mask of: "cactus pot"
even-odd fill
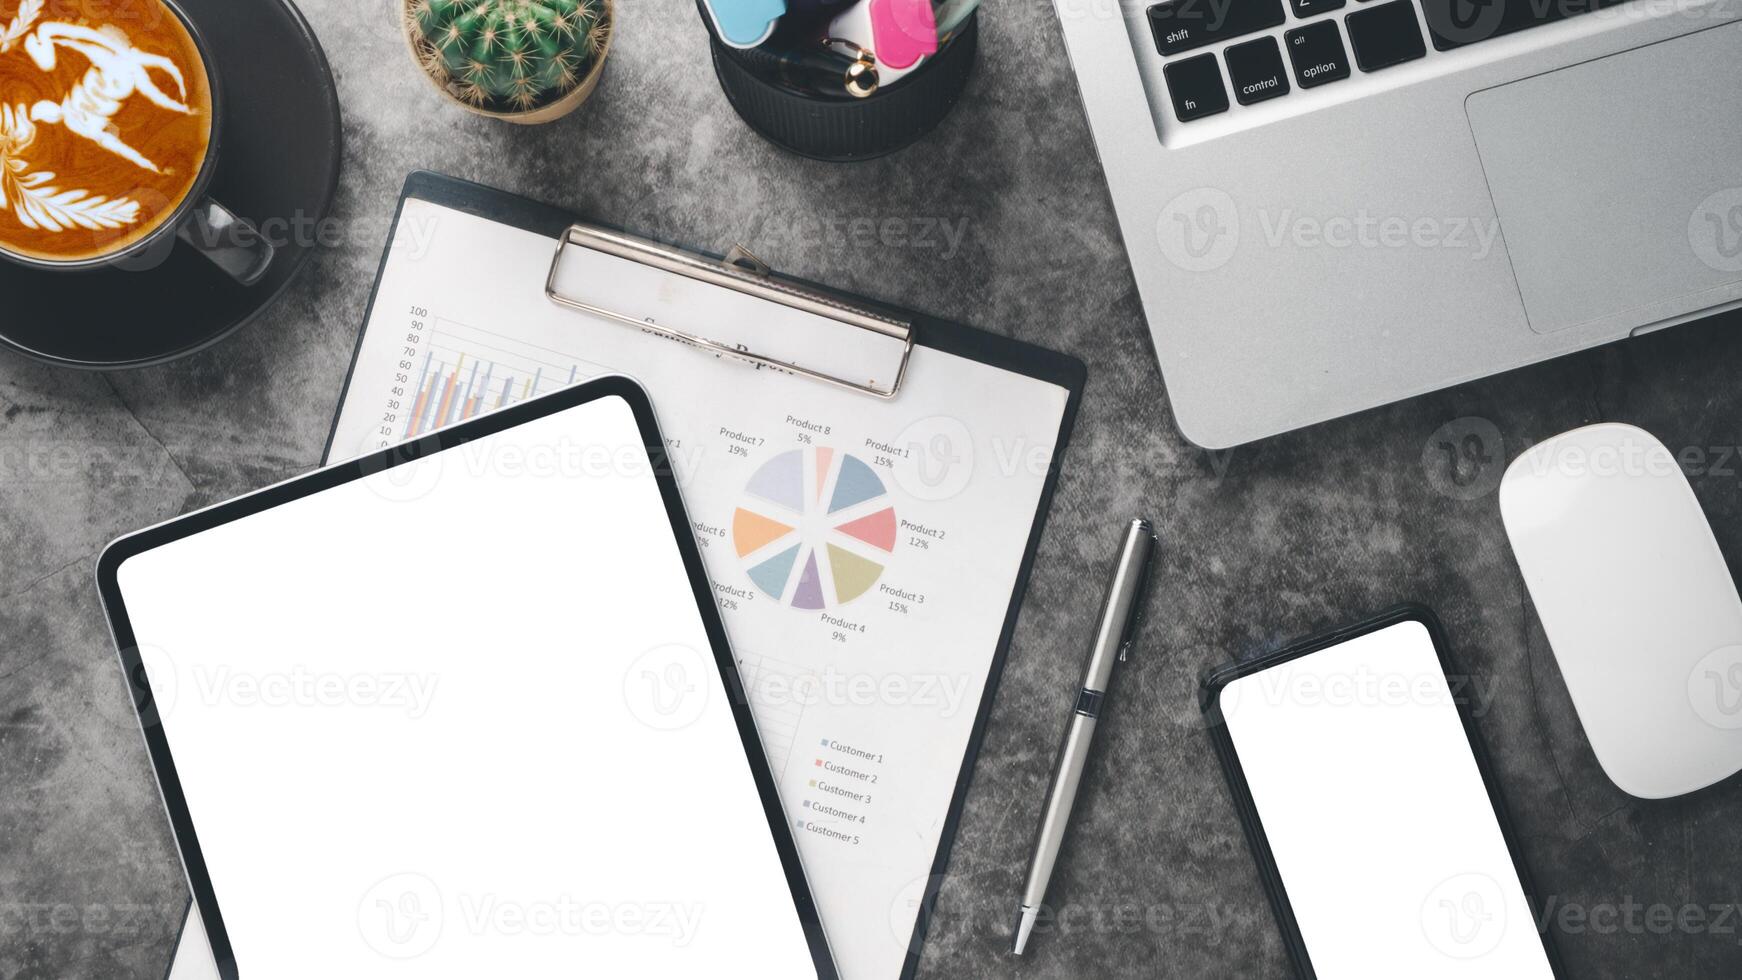
[[[461,97],[454,83],[437,78],[423,67],[424,54],[419,45],[427,45],[412,14],[414,0],[403,0],[400,4],[403,33],[411,56],[419,74],[446,100],[472,114],[516,124],[531,125],[552,122],[571,113],[585,103],[598,86],[615,31],[614,0],[601,0],[607,29],[597,57],[572,89],[558,98],[523,111],[504,111],[474,104]]]

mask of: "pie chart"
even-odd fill
[[[802,610],[818,610],[853,601],[873,589],[894,549],[899,524],[884,481],[869,464],[849,453],[818,446],[786,451],[763,463],[751,476],[732,521],[732,542],[749,578],[760,591],[783,603]]]

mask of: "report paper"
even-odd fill
[[[406,202],[336,426],[330,460],[356,456],[607,372],[632,376],[651,395],[832,947],[847,980],[890,980],[900,974],[1048,474],[1070,392],[1065,388],[939,350],[916,346],[900,394],[885,400],[714,355],[549,302],[543,290],[557,244],[553,239],[413,198]],[[653,697],[682,710],[682,676],[637,677]],[[599,463],[554,452],[527,464],[581,468]],[[502,542],[504,560],[537,542]]]

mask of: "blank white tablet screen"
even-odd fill
[[[818,976],[650,464],[628,403],[611,395],[127,558],[118,571],[119,588],[163,715],[164,728],[242,978]]]
[[[1315,972],[1321,978],[1537,980],[1553,975],[1432,640],[1423,624],[1408,620],[1235,680],[1222,689],[1220,706]]]

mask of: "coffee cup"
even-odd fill
[[[193,21],[175,0],[0,0],[0,258],[47,271],[155,268],[179,242],[195,249],[244,287],[264,277],[275,251],[253,226],[207,195],[219,153],[223,126],[222,91],[212,53]]]

